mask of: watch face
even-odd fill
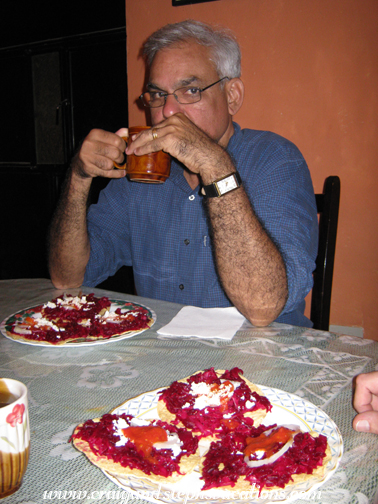
[[[218,192],[219,190],[220,195],[222,195],[238,187],[239,187],[239,185],[236,180],[235,176],[233,174],[224,179],[217,182]]]

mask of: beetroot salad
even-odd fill
[[[113,462],[132,469],[139,469],[147,475],[152,474],[168,477],[176,472],[181,474],[179,464],[182,457],[194,454],[198,447],[198,440],[189,432],[159,420],[152,421],[147,429],[156,428],[165,431],[168,436],[176,436],[180,452],[175,454],[175,450],[168,448],[157,449],[151,445],[147,453],[144,448],[145,444],[139,444],[127,438],[129,428],[133,423],[134,417],[126,414],[119,415],[113,414],[106,414],[97,422],[90,420],[79,426],[73,435],[71,439],[79,439],[87,442],[92,452],[98,456],[105,457]],[[120,432],[124,432],[124,437]],[[117,427],[121,425],[121,429]]]
[[[273,408],[270,402],[266,397],[252,391],[241,377],[242,370],[235,367],[218,377],[213,367],[191,376],[186,382],[176,381],[160,393],[159,401],[164,401],[168,411],[174,415],[176,423],[180,422],[187,428],[200,433],[200,437],[211,435],[220,430],[225,431],[233,430],[238,425],[242,423],[253,425],[253,419],[243,416],[247,413],[262,409],[268,412]]]
[[[204,459],[201,478],[204,482],[203,490],[228,486],[234,487],[240,477],[245,478],[251,485],[256,484],[260,491],[274,487],[283,488],[292,481],[292,476],[296,474],[312,474],[315,469],[323,464],[323,460],[326,455],[327,439],[323,434],[313,438],[310,433],[294,433],[292,444],[285,453],[272,463],[267,462],[259,467],[248,467],[246,460],[245,453],[250,439],[258,438],[262,433],[271,431],[275,426],[248,427],[244,425],[231,432],[222,435],[220,440],[212,443]],[[282,451],[283,443],[277,443],[274,447],[274,452]]]

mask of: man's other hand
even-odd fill
[[[121,136],[127,136],[128,132],[127,128],[123,128],[114,133],[109,132],[99,129],[93,129],[84,140],[79,151],[74,157],[71,165],[73,174],[84,179],[97,177],[99,176],[109,178],[121,178],[126,175],[126,171],[122,169],[115,169],[113,162],[123,164],[125,156],[126,143]]]

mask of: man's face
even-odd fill
[[[201,88],[205,87],[220,79],[213,64],[210,59],[209,49],[192,41],[159,51],[156,55],[151,66],[149,86],[154,89],[172,93],[178,89],[190,85]],[[222,90],[221,84],[217,84],[202,93],[201,101],[193,104],[179,104],[174,96],[168,96],[164,106],[151,109],[152,124],[156,125],[174,114],[180,112],[187,116],[193,123],[222,145],[226,146],[233,132],[232,117],[229,113],[227,95],[227,82]]]

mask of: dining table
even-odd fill
[[[291,499],[300,504],[310,501],[325,504],[357,504],[378,503],[378,435],[353,431],[352,422],[356,413],[353,407],[354,380],[357,374],[378,370],[378,342],[348,335],[277,323],[264,327],[254,327],[246,320],[230,339],[222,339],[214,335],[202,337],[190,334],[190,322],[185,337],[159,333],[184,307],[180,304],[84,286],[77,289],[57,290],[48,278],[0,280],[0,322],[18,312],[47,302],[65,293],[76,295],[92,293],[112,299],[132,302],[147,307],[156,317],[152,327],[129,338],[110,340],[103,344],[45,346],[22,343],[0,334],[0,376],[20,381],[27,385],[30,423],[30,458],[21,488],[14,494],[3,499],[4,504],[39,504],[51,501],[72,501],[118,503],[173,502],[189,504],[188,496],[178,492],[164,497],[129,489],[94,465],[72,445],[71,436],[76,426],[89,419],[100,417],[134,398],[144,398],[147,391],[155,391],[198,371],[212,368],[226,370],[236,367],[242,370],[246,378],[282,401],[282,411],[303,418],[303,411],[311,410],[314,424],[326,429],[332,424],[333,433],[339,436],[337,468],[313,493],[290,495]],[[238,502],[272,502],[257,495],[239,497]],[[238,499],[221,497],[218,502],[232,502]],[[198,502],[210,502],[199,495]]]

